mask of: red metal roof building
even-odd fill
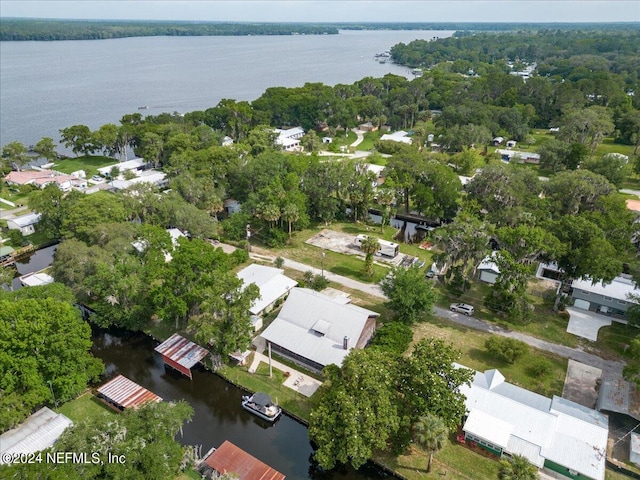
[[[162,398],[122,375],[119,375],[97,389],[98,397],[111,407],[119,411],[122,411],[128,408],[136,408],[148,402],[161,402]]]
[[[204,463],[216,471],[221,474],[232,473],[238,476],[239,480],[284,480],[286,476],[272,468],[238,447],[229,441],[225,441],[219,448],[205,458]]]
[[[169,339],[157,346],[154,350],[162,355],[164,363],[182,373],[192,379],[191,368],[199,362],[209,354],[208,350],[188,340],[177,334],[173,334]]]

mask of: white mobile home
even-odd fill
[[[380,247],[377,253],[379,255],[383,255],[391,258],[395,258],[399,253],[399,244],[380,239],[377,239],[378,243]],[[367,237],[367,235],[360,234],[355,237],[354,244],[360,247],[362,243]]]

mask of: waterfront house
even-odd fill
[[[205,478],[217,478],[211,476],[216,474],[221,475],[230,474],[239,480],[284,480],[286,476],[259,460],[229,441],[224,441],[220,447],[207,453],[197,468]]]
[[[53,412],[50,408],[44,407],[30,416],[21,424],[17,427],[0,434],[0,465],[7,463],[4,458],[10,458],[17,455],[27,455],[44,450],[52,446],[66,429],[74,424],[69,418],[62,414]]]
[[[13,171],[3,178],[8,185],[32,185],[40,188],[44,188],[49,185],[53,184],[65,192],[75,188],[85,189],[87,185],[86,179],[71,175],[64,174],[51,170],[26,170],[22,171]]]
[[[601,480],[605,479],[605,466],[608,431],[608,417],[602,413],[557,396],[548,398],[506,382],[502,374],[496,369],[476,373],[471,384],[460,387],[460,392],[466,396],[465,404],[467,412],[464,420],[460,439],[501,458],[508,458],[516,454],[526,457],[532,464],[553,476],[560,474],[563,478]]]
[[[13,219],[7,219],[7,226],[9,230],[19,230],[22,235],[26,236],[35,233],[35,226],[39,221],[41,217],[41,213],[31,213],[24,215],[12,218]]]
[[[375,330],[378,313],[346,303],[343,298],[334,298],[309,289],[293,287],[277,318],[259,335],[270,344],[275,352],[314,371],[321,371],[326,365],[333,364],[340,366],[350,351],[355,348],[364,348],[371,338]]]
[[[278,300],[283,298],[288,294],[291,289],[297,285],[296,281],[284,275],[284,270],[280,269],[256,264],[252,264],[238,272],[237,275],[243,282],[243,288],[254,283],[259,289],[260,293],[260,297],[253,302],[249,310],[254,315],[261,315],[270,311]]]
[[[610,283],[598,282],[593,282],[588,278],[573,279],[571,296],[574,300],[574,306],[583,309],[621,318],[625,316],[628,309],[632,304],[636,304],[639,302],[629,296],[632,295],[640,296],[640,290],[636,285],[631,276],[623,274],[613,279]]]
[[[98,167],[98,172],[105,177],[109,177],[111,173],[114,168],[121,174],[127,171],[138,171],[142,170],[146,168],[147,164],[144,159],[140,158],[136,158],[99,168]]]

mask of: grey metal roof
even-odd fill
[[[640,399],[636,387],[631,383],[618,376],[608,376],[602,375],[596,406],[597,410],[624,414],[632,417],[640,421]]]
[[[359,339],[369,317],[378,317],[378,313],[350,304],[346,305],[336,301],[332,298],[309,289],[301,288],[292,288],[290,293],[278,316],[261,335],[265,339],[286,349],[321,365],[335,364],[340,366],[342,361]],[[313,328],[321,319],[329,324],[325,335],[314,333]],[[343,347],[344,336],[349,338],[349,346],[346,351]]]
[[[550,411],[563,413],[601,427],[608,428],[608,417],[605,415],[595,410],[576,403],[558,396],[554,396],[551,403]]]
[[[21,228],[31,225],[35,224],[39,221],[41,217],[41,213],[30,213],[25,215],[12,218],[13,219],[7,219],[7,222],[12,222],[17,226]]]
[[[238,272],[237,276],[242,280],[245,286],[253,283],[260,289],[260,297],[254,301],[249,310],[252,314],[256,315],[260,313],[279,298],[285,295],[289,290],[297,285],[296,281],[285,276],[283,270],[271,267],[256,264],[252,264]]]
[[[510,436],[505,449],[508,453],[523,455],[536,465],[541,466],[545,458],[558,464],[581,473],[587,477],[600,480],[604,479],[605,460],[604,456],[608,432],[608,420],[606,416],[562,398],[556,397],[552,400],[503,381],[499,372],[492,370],[483,373],[477,372],[470,386],[463,385],[460,390],[466,397],[465,403],[469,416],[463,428],[468,433],[488,440],[494,438],[500,442],[495,445],[504,445],[504,433],[509,432]],[[496,422],[475,420],[484,419],[496,418]]]
[[[0,435],[0,464],[5,463],[1,454],[8,453],[31,453],[43,450],[53,445],[66,428],[73,425],[72,421],[62,414],[58,414],[46,407],[44,407],[29,417],[19,426]]]

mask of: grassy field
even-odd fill
[[[414,343],[423,338],[438,338],[450,343],[462,353],[459,363],[478,371],[496,368],[504,375],[507,381],[546,396],[561,395],[567,368],[567,360],[563,358],[529,347],[529,351],[512,364],[496,359],[487,353],[484,345],[490,334],[474,330],[444,319],[432,317],[414,326]],[[535,374],[530,370],[532,365],[540,359],[546,359],[552,368],[548,373],[542,376]]]
[[[497,478],[499,466],[497,461],[483,456],[458,443],[452,434],[441,451],[436,454],[433,458],[432,468],[430,473],[425,472],[428,462],[428,454],[418,449],[412,449],[409,453],[395,457],[388,454],[377,454],[375,458],[389,468],[399,473],[410,480],[433,479],[472,480]]]
[[[69,174],[75,171],[84,170],[86,174],[87,178],[89,178],[94,175],[98,174],[98,168],[118,163],[118,160],[109,157],[101,156],[82,156],[80,157],[58,160],[53,168],[58,171]]]
[[[111,415],[116,415],[116,412],[108,407],[90,392],[87,392],[79,397],[64,404],[57,409],[57,412],[63,414],[76,423],[86,420],[91,420],[97,418],[106,414]]]
[[[368,132],[364,134],[364,138],[362,142],[356,147],[357,150],[364,151],[369,151],[375,149],[375,144],[385,132],[377,131],[375,132]]]
[[[310,412],[314,404],[313,397],[308,398],[289,388],[282,385],[285,379],[284,372],[273,368],[273,377],[269,379],[269,367],[263,361],[254,374],[249,373],[247,367],[235,366],[225,366],[218,370],[218,373],[232,382],[243,386],[253,392],[258,391],[268,393],[274,400],[278,404],[288,411],[308,421]],[[246,365],[250,365],[253,357],[250,356]]]

